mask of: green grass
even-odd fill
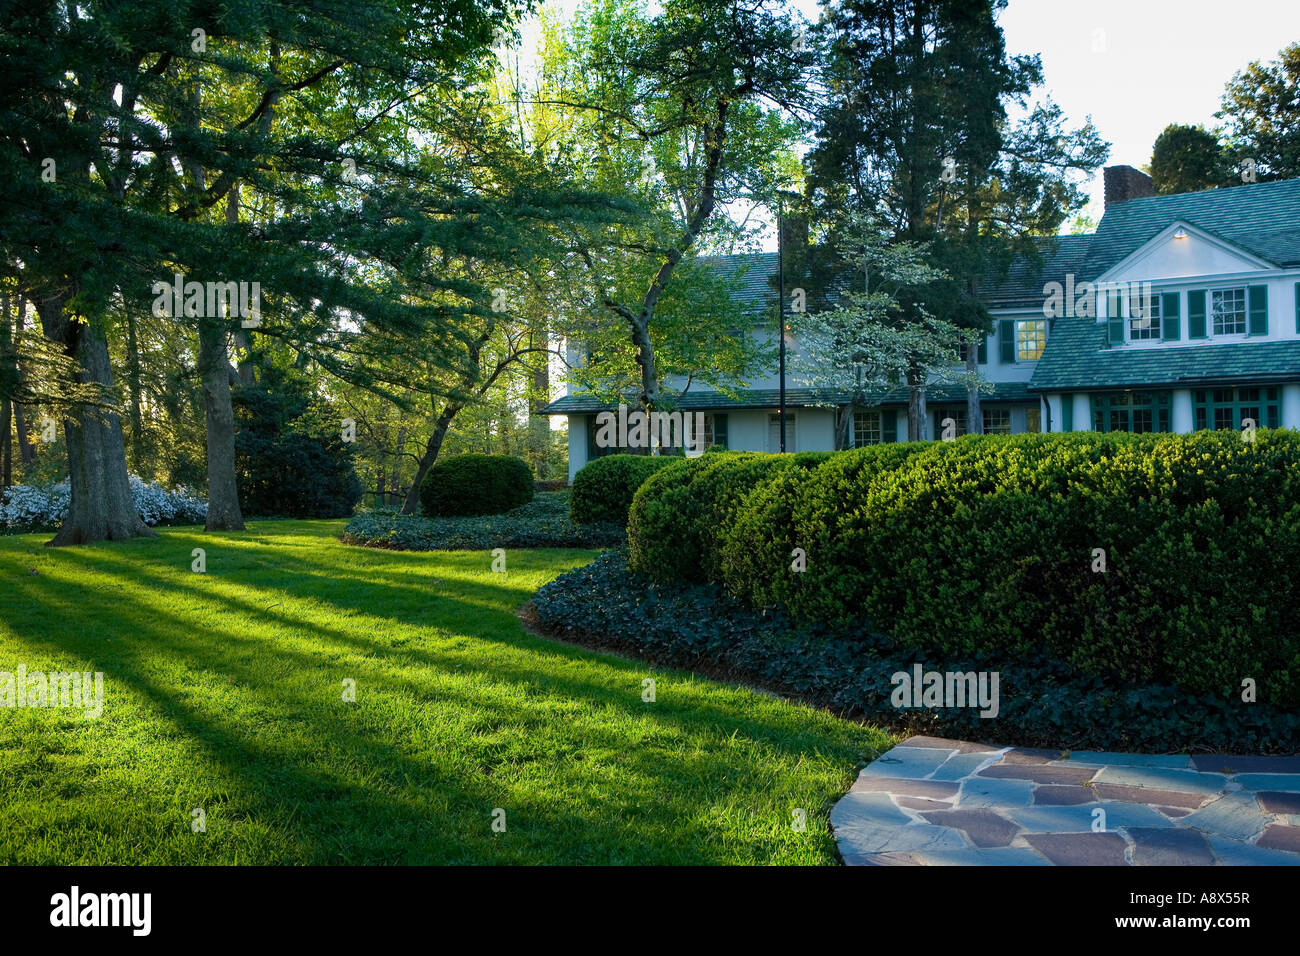
[[[509,551],[507,574],[492,573],[487,552],[391,552],[345,546],[336,541],[342,522],[255,522],[245,534],[205,534],[194,528],[161,529],[159,540],[46,550],[43,536],[0,537],[0,669],[104,671],[105,709],[99,720],[70,709],[0,709],[0,862],[12,864],[375,863],[831,863],[835,858],[826,815],[862,763],[893,742],[885,734],[756,692],[529,636],[514,613],[543,582],[592,558],[591,551]],[[206,548],[207,574],[190,571],[194,547]],[[642,680],[657,680],[656,703],[642,702]],[[206,833],[191,832],[193,809],[206,811]],[[356,680],[357,702],[343,702],[343,679]],[[808,813],[804,833],[790,825],[796,808]],[[506,832],[492,831],[495,808],[505,810]]]

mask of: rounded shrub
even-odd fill
[[[577,524],[608,521],[626,524],[630,505],[637,490],[648,478],[668,466],[686,460],[678,457],[623,454],[616,454],[595,459],[583,467],[574,478],[570,500],[570,514]]]
[[[979,436],[840,453],[810,469],[771,471],[757,483],[740,479],[748,466],[739,458],[710,465],[731,473],[734,515],[720,524],[707,498],[674,514],[697,523],[672,533],[672,516],[655,512],[674,493],[697,494],[694,482],[669,488],[649,483],[632,507],[638,539],[653,529],[655,540],[637,541],[636,568],[692,581],[704,570],[731,593],[758,607],[783,606],[799,618],[835,624],[866,621],[905,648],[935,648],[954,659],[1013,659],[1017,654],[1046,653],[1078,673],[1148,685],[1175,684],[1192,693],[1239,697],[1244,679],[1255,681],[1259,700],[1292,708],[1300,703],[1300,497],[1300,434],[1260,429],[1250,443],[1231,432],[1160,435],[1099,434]],[[720,559],[715,567],[690,548],[720,540]],[[795,546],[807,550],[807,570],[792,571],[790,553]],[[686,555],[674,566],[664,556],[684,540]],[[728,487],[727,476],[714,475],[713,487]],[[640,528],[638,515],[656,519]]]
[[[503,513],[533,501],[534,483],[531,471],[522,459],[510,456],[466,454],[439,461],[427,473],[420,489],[420,499],[424,513],[431,517],[472,516]]]
[[[816,468],[791,468],[777,471],[753,487],[735,510],[734,517],[716,530],[718,561],[709,580],[727,586],[733,594],[758,607],[769,607],[790,601],[789,589],[799,587],[812,579],[807,572],[792,572],[794,548],[802,548],[808,570],[826,571],[839,503],[865,476],[889,471],[929,445],[923,442],[881,444],[837,453],[816,462]],[[800,490],[814,481],[820,493],[804,496]],[[796,536],[795,507],[801,508]],[[826,581],[827,576],[818,574],[815,580]]]
[[[746,495],[757,486],[786,471],[812,469],[829,458],[830,452],[785,454],[718,452],[706,454],[650,481],[634,499],[629,518],[629,568],[645,573],[660,584],[672,581],[718,581],[720,577],[720,535],[740,511]]]

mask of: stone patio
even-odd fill
[[[864,768],[850,792],[834,806],[830,819],[842,858],[848,865],[1300,865],[1300,757],[1177,756],[1003,748],[929,737],[912,737]]]

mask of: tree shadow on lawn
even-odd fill
[[[514,628],[515,639],[463,632],[466,623],[443,609],[429,608],[429,622],[401,622],[416,627],[450,627],[450,633],[507,647],[523,656],[538,649],[597,669],[590,680],[563,679],[523,666],[466,667],[465,655],[404,647],[395,650],[322,623],[306,624],[262,603],[176,580],[183,572],[159,573],[124,548],[66,553],[87,570],[99,563],[115,566],[133,583],[147,582],[165,593],[188,592],[198,609],[208,601],[223,605],[219,626],[207,627],[154,605],[122,599],[106,605],[104,591],[85,583],[20,580],[21,595],[46,610],[62,610],[71,622],[92,607],[119,644],[111,651],[80,633],[64,644],[30,631],[20,639],[55,651],[80,653],[138,692],[230,774],[248,782],[244,809],[291,833],[295,861],[330,862],[553,860],[604,862],[633,859],[628,847],[640,848],[636,859],[711,862],[735,859],[734,847],[722,847],[708,807],[699,806],[700,782],[725,789],[740,782],[721,754],[706,747],[692,754],[655,747],[633,754],[627,735],[587,722],[584,741],[556,741],[550,753],[528,753],[538,745],[527,737],[556,719],[545,711],[532,727],[527,707],[466,681],[467,675],[538,691],[543,700],[557,689],[592,710],[689,735],[701,719],[721,720],[730,732],[750,733],[767,746],[788,743],[776,722],[740,720],[713,703],[679,716],[662,706],[649,713],[638,697],[644,666],[529,637],[510,612],[494,601],[504,631]],[[393,687],[416,701],[460,711],[488,733],[470,726],[449,782],[429,762],[401,748],[403,723],[377,711],[394,700]],[[182,669],[230,679],[261,705],[270,723],[250,727],[241,717],[184,703],[174,686],[153,676],[160,653]],[[600,747],[613,757],[612,774],[566,765],[574,803],[557,805],[555,793],[530,793],[523,768],[530,762],[563,760]],[[264,735],[278,714],[365,769],[361,784],[324,770],[318,753],[303,753],[300,744],[277,748]],[[342,665],[286,645],[292,631],[306,629],[349,667],[364,695],[371,680],[383,687],[372,712],[327,699],[339,691]],[[286,684],[268,683],[264,661],[268,651],[303,674],[331,669],[310,692],[287,693]],[[497,805],[514,815],[513,839],[480,840]],[[521,730],[524,750],[504,761],[491,736]],[[243,638],[232,627],[240,616],[288,631]],[[411,679],[411,659],[459,681]],[[342,609],[373,615],[374,600],[342,601],[337,595],[330,603]],[[625,690],[601,685],[609,670],[634,673]],[[692,803],[674,804],[674,787],[693,780]],[[358,579],[373,591],[411,588]],[[557,849],[556,837],[572,831],[577,842]],[[452,606],[469,607],[482,620],[482,607],[443,597]],[[781,746],[787,756],[806,757],[807,748]],[[482,585],[482,593],[501,595],[501,585]],[[375,666],[357,660],[358,654],[381,661]],[[232,580],[255,593],[266,589]]]
[[[375,585],[373,577],[341,576],[333,572],[318,574],[298,571],[298,578],[316,578],[333,585],[312,596],[341,610],[373,616],[375,603],[368,600],[344,600],[338,581],[350,580],[384,594],[396,594],[404,599],[381,606],[412,606],[411,594],[421,599],[412,609],[429,620],[399,619],[401,625],[433,629],[450,639],[467,637],[510,649],[521,663],[509,664],[498,658],[489,665],[469,665],[464,654],[438,653],[427,646],[413,649],[408,642],[398,647],[386,646],[369,637],[315,622],[310,629],[373,658],[412,659],[435,669],[479,675],[495,683],[510,682],[522,687],[558,691],[570,699],[617,710],[632,718],[649,714],[641,698],[641,680],[653,673],[661,684],[664,678],[686,680],[693,689],[725,688],[728,693],[753,694],[753,690],[736,683],[698,678],[684,670],[663,668],[610,653],[603,653],[528,633],[511,610],[535,593],[530,587],[452,579],[454,589],[467,588],[484,600],[470,601],[443,593],[432,596],[410,585]],[[701,719],[729,735],[740,734],[784,754],[798,757],[807,749],[790,737],[788,728],[775,728],[769,723],[737,714],[730,702],[693,700],[689,708],[676,713],[669,703],[658,701],[652,717],[695,725]],[[628,677],[626,688],[610,691],[594,680],[571,680],[555,674],[542,674],[534,665],[537,651],[566,662],[598,663]],[[263,619],[270,618],[286,628],[303,628],[302,622],[284,610],[276,611],[254,601],[232,595],[218,595],[190,587],[191,593],[214,598]],[[457,607],[498,614],[501,627],[460,635],[467,622],[453,617]],[[428,693],[428,688],[411,686],[413,693]],[[316,662],[316,657],[306,657],[302,663]],[[136,564],[129,565],[133,572],[142,573]],[[798,708],[817,710],[798,703]]]

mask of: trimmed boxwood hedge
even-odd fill
[[[631,653],[659,665],[700,670],[725,678],[751,681],[844,714],[877,721],[901,732],[1057,749],[1174,752],[1294,753],[1300,737],[1300,715],[1265,703],[1247,704],[1237,696],[1195,695],[1178,686],[1107,683],[1075,672],[1065,663],[1046,654],[954,659],[934,645],[909,651],[889,637],[859,625],[836,627],[795,620],[780,610],[763,612],[748,608],[715,586],[661,585],[628,570],[622,553],[608,552],[586,566],[565,573],[539,590],[532,601],[539,623],[553,635]],[[977,708],[894,708],[892,674],[908,673],[918,661],[928,669],[999,672],[999,710],[996,718],[980,718]]]
[[[1244,679],[1256,681],[1260,700],[1294,708],[1300,701],[1300,474],[1300,437],[1291,431],[1259,430],[1251,443],[1232,431],[1166,435],[1097,434],[985,436],[841,452],[802,474],[774,464],[757,484],[740,477],[759,467],[734,458],[694,461],[686,469],[735,471],[734,515],[721,523],[706,493],[695,506],[681,506],[695,484],[689,474],[647,484],[634,506],[628,541],[632,567],[688,583],[703,575],[755,608],[787,607],[797,618],[836,624],[865,617],[903,647],[930,646],[951,657],[1049,654],[1079,673],[1141,684],[1178,684],[1198,694],[1239,697]],[[664,550],[685,541],[716,550],[716,556],[695,556],[689,568],[661,560]],[[792,547],[806,549],[809,567],[801,574],[791,570]],[[1093,571],[1098,548],[1105,552],[1106,571]],[[712,475],[704,487],[726,485],[726,478]]]
[[[425,515],[431,517],[474,516],[504,513],[532,501],[534,494],[534,480],[528,465],[521,459],[510,456],[467,454],[452,457],[436,462],[426,475],[420,490],[420,500]]]
[[[668,466],[686,460],[678,457],[623,454],[616,454],[595,459],[579,470],[574,479],[570,501],[571,514],[574,521],[579,523],[608,522],[626,523],[629,507],[638,488],[651,476]]]
[[[681,581],[703,582],[719,580],[721,554],[718,534],[734,520],[748,493],[756,487],[788,471],[804,471],[825,462],[832,453],[818,452],[783,455],[721,451],[711,452],[688,464],[662,472],[650,479],[634,497],[628,518],[630,567],[660,582]]]

